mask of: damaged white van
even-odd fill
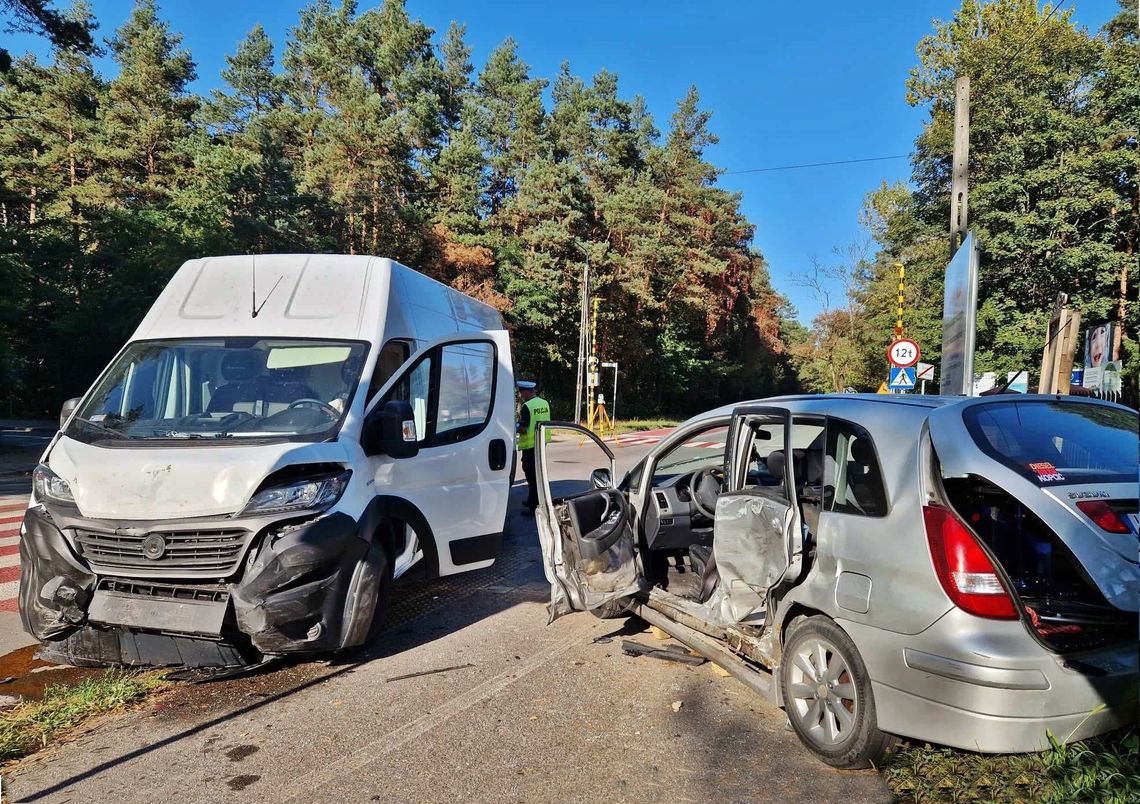
[[[336,255],[257,255],[196,259],[182,265],[127,343],[83,398],[66,403],[59,432],[43,455],[21,533],[20,610],[25,630],[46,643],[46,656],[75,664],[142,664],[229,667],[255,663],[268,656],[336,650],[362,644],[380,629],[393,580],[421,561],[430,577],[489,567],[499,552],[507,509],[514,425],[514,392],[509,341],[498,311],[387,258]]]

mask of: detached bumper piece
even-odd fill
[[[361,614],[345,604],[355,569],[370,545],[358,537],[357,523],[340,512],[297,524],[269,525],[253,545],[236,583],[211,583],[96,577],[75,553],[63,530],[73,527],[66,513],[58,523],[49,511],[34,508],[25,515],[25,534],[22,540],[21,613],[25,630],[45,643],[39,655],[46,660],[81,666],[135,665],[235,668],[260,663],[268,655],[329,651],[341,647],[347,621]]]

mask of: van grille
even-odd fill
[[[235,570],[240,560],[249,532],[241,529],[220,529],[218,530],[154,531],[142,533],[104,532],[76,530],[76,539],[81,552],[96,570],[118,571],[127,568],[158,571],[163,575],[223,577]],[[160,542],[154,536],[161,537],[162,553],[155,558],[155,546]],[[151,538],[149,554],[144,545]]]

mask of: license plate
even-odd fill
[[[181,600],[119,594],[99,589],[95,592],[88,613],[89,620],[94,623],[129,627],[155,631],[202,635],[215,637],[219,635],[229,602]]]
[[[1132,528],[1134,532],[1140,533],[1140,513],[1128,513],[1127,516]]]

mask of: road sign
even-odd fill
[[[909,339],[902,339],[894,341],[888,348],[887,354],[890,364],[895,367],[904,368],[913,366],[919,361],[920,355],[919,345],[914,341]]]
[[[889,377],[889,388],[892,390],[911,390],[915,387],[916,377],[916,373],[914,367],[891,367]]]
[[[916,366],[917,372],[916,379],[920,381],[926,380],[933,381],[935,374],[933,364],[919,362]]]

